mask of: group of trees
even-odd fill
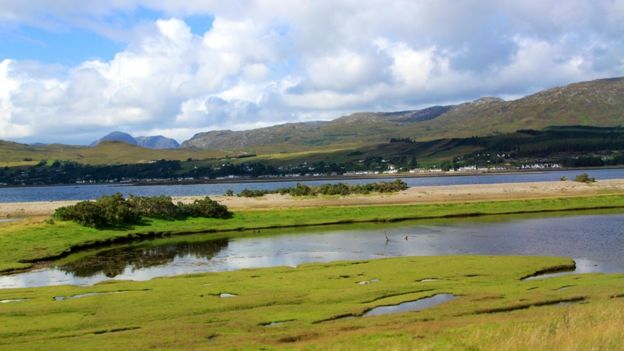
[[[108,196],[103,196],[94,201],[81,201],[74,205],[58,208],[54,214],[54,218],[69,221],[73,221],[85,226],[98,228],[122,226],[139,223],[144,217],[172,220],[184,219],[190,217],[223,218],[229,218],[233,215],[225,206],[207,197],[200,199],[188,204],[179,202],[175,205],[170,197],[166,196],[145,197],[141,196],[131,196],[127,199],[120,193]]]
[[[409,185],[399,179],[389,182],[379,182],[363,184],[358,184],[352,185],[343,183],[327,184],[323,184],[319,186],[309,186],[305,184],[299,183],[292,187],[279,188],[274,190],[258,190],[244,189],[236,196],[243,197],[260,197],[267,194],[276,193],[284,195],[288,194],[292,196],[305,196],[330,195],[367,194],[373,192],[385,193],[402,191],[407,189]],[[226,195],[233,195],[233,191],[227,191]]]

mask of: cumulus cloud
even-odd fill
[[[75,30],[93,30],[123,41],[126,47],[109,60],[86,60],[74,67],[60,67],[47,62],[13,60],[10,56],[0,61],[0,139],[85,142],[116,128],[138,134],[160,133],[184,139],[197,132],[213,129],[239,129],[285,122],[334,118],[353,111],[404,109],[473,99],[483,95],[518,96],[548,87],[588,79],[621,75],[624,71],[624,0],[602,1],[580,0],[561,1],[547,0],[502,1],[490,0],[429,1],[393,0],[359,2],[351,0],[288,1],[266,0],[216,1],[122,0],[94,3],[73,0],[59,1],[43,0],[38,2],[0,1],[0,20],[5,27],[36,26],[46,29],[66,26]],[[108,18],[120,13],[129,16],[143,8],[158,12],[161,19],[125,30],[122,35]],[[204,33],[193,32],[184,17],[199,14],[213,17],[212,26]]]

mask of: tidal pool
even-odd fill
[[[412,301],[405,302],[393,305],[389,305],[376,307],[364,313],[363,317],[368,317],[395,313],[408,312],[415,312],[430,308],[453,299],[457,296],[450,294],[437,294],[432,296]]]
[[[296,266],[303,263],[343,260],[359,260],[401,256],[423,256],[469,254],[502,255],[535,255],[572,257],[577,262],[576,273],[602,272],[624,272],[624,214],[586,214],[554,215],[538,217],[516,216],[486,217],[474,219],[409,222],[397,224],[377,224],[307,228],[255,233],[235,233],[233,238],[214,239],[214,233],[155,240],[79,253],[43,268],[19,274],[0,276],[0,288],[32,287],[69,284],[88,285],[109,279],[130,280],[147,280],[155,277],[204,272],[224,271],[248,268],[278,266]]]

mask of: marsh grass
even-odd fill
[[[127,228],[99,229],[83,227],[75,223],[63,221],[56,221],[52,224],[41,221],[29,221],[13,223],[8,226],[0,226],[0,271],[29,268],[37,260],[61,257],[70,252],[117,241],[193,233],[221,233],[263,229],[303,227],[325,225],[376,222],[394,222],[410,220],[463,217],[474,217],[490,215],[600,209],[624,209],[624,195],[602,195],[586,197],[573,197],[554,199],[541,199],[405,205],[365,206],[339,206],[270,210],[237,211],[231,219],[191,218],[176,221],[159,219],[148,219],[143,223]]]
[[[521,281],[521,277],[549,267],[573,264],[569,259],[548,257],[446,256],[442,257],[408,257],[376,260],[302,265],[296,268],[282,267],[161,278],[146,282],[104,282],[91,287],[61,286],[42,288],[0,290],[0,300],[20,297],[26,301],[0,305],[0,350],[19,350],[206,349],[299,349],[322,350],[387,350],[440,349],[444,350],[551,349],[566,349],[613,349],[621,346],[624,299],[611,298],[624,290],[623,275],[571,275],[531,282]],[[422,311],[363,318],[357,317],[370,308],[420,299],[438,293],[453,293],[458,298]],[[550,305],[503,313],[477,314],[482,309],[531,303],[537,306],[544,301],[563,300],[583,295],[587,304]],[[358,280],[380,278],[376,284],[358,285]],[[54,301],[53,296],[77,296],[83,298]],[[416,281],[428,277],[439,277],[440,281],[421,283]],[[290,321],[269,329],[265,324],[278,321]],[[217,297],[224,291],[238,296],[227,299]],[[346,315],[355,317],[348,319],[334,319]],[[565,285],[571,286],[565,290],[556,289]]]

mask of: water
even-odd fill
[[[395,313],[420,311],[454,299],[457,296],[450,294],[437,294],[433,296],[413,301],[406,302],[394,305],[380,306],[372,309],[365,313],[363,317],[375,316]]]
[[[157,195],[180,196],[202,196],[223,195],[227,189],[231,189],[237,193],[244,189],[265,190],[270,190],[282,187],[288,187],[296,185],[297,181],[281,181],[276,182],[221,183],[211,184],[165,185],[156,185],[136,186],[125,184],[73,185],[34,187],[10,187],[0,188],[0,202],[21,202],[44,201],[79,200],[94,199],[103,195],[109,195],[118,192],[128,195],[152,196]],[[515,182],[526,182],[557,181],[563,176],[572,179],[579,174],[585,172],[599,180],[624,178],[624,169],[617,169],[571,170],[523,173],[513,173],[490,175],[458,176],[441,176],[406,178],[401,178],[410,186],[460,185],[465,184],[493,184]],[[372,179],[348,179],[339,181],[351,184],[362,184],[377,181],[389,181],[395,178]],[[311,180],[309,181],[298,181],[310,185],[317,185],[327,183],[335,183],[340,180]]]
[[[388,225],[374,224],[359,226],[343,226],[260,233],[261,236],[239,237],[231,239],[209,240],[214,233],[156,240],[104,249],[68,258],[54,266],[14,275],[0,276],[0,288],[27,287],[70,284],[87,285],[110,279],[131,280],[146,280],[162,276],[204,272],[225,271],[247,268],[278,266],[296,266],[303,263],[370,259],[401,256],[424,256],[466,254],[567,256],[574,258],[577,263],[576,273],[605,272],[624,272],[624,214],[593,214],[591,215],[556,216],[532,218],[513,216],[466,220],[442,220],[434,222],[416,222]],[[385,233],[391,240],[386,243]]]

